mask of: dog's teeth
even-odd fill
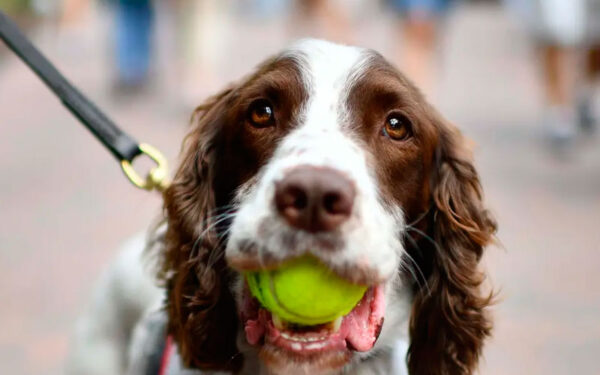
[[[338,332],[340,329],[343,321],[343,317],[338,317],[332,324],[333,333],[334,332]]]
[[[272,320],[275,327],[276,328],[279,330],[283,330],[284,328],[283,322],[281,320],[276,314],[272,314]]]
[[[283,332],[280,332],[281,337],[282,337],[287,340],[302,343],[310,343],[314,342],[325,341],[327,338],[327,336],[322,336],[318,337],[314,336],[307,336],[291,334],[285,331],[281,331]]]
[[[306,345],[306,349],[312,350],[323,349],[321,348],[325,347],[325,343],[313,343]]]

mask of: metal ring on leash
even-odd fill
[[[142,189],[163,191],[168,187],[169,183],[167,174],[168,168],[168,163],[160,151],[148,144],[143,143],[139,145],[140,152],[149,157],[156,163],[156,167],[152,168],[148,173],[145,179],[141,177],[132,166],[133,161],[125,160],[121,160],[121,168],[129,180],[136,186]]]

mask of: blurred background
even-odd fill
[[[389,0],[131,0],[0,0],[0,9],[10,14],[54,63],[132,136],[160,148],[174,165],[193,108],[208,95],[250,72],[255,64],[297,38],[312,36],[374,48],[386,56],[414,79],[440,111],[474,141],[476,162],[482,177],[487,201],[500,222],[499,245],[490,249],[483,261],[490,271],[490,282],[499,290],[501,302],[495,307],[496,329],[485,351],[481,374],[600,374],[600,145],[595,124],[600,112],[597,74],[600,68],[600,0],[513,0],[501,1]],[[93,284],[126,238],[145,229],[161,212],[160,196],[137,190],[127,182],[113,158],[60,104],[41,82],[0,43],[0,358],[0,374],[61,374],[74,322],[86,305]]]

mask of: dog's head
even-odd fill
[[[491,301],[480,292],[483,275],[476,269],[483,249],[492,236],[496,226],[482,204],[479,180],[459,133],[438,115],[413,85],[383,58],[372,51],[311,40],[301,42],[262,64],[254,74],[214,97],[196,110],[192,128],[184,143],[183,158],[173,182],[164,195],[168,224],[162,274],[167,283],[170,330],[188,367],[240,370],[246,352],[256,353],[271,373],[334,373],[379,351],[387,350],[409,318],[410,347],[407,359],[411,374],[468,374],[475,366],[484,340],[491,328],[484,309]],[[309,253],[342,277],[370,288],[356,308],[340,321],[315,327],[292,327],[263,310],[249,294],[241,272],[274,266]]]

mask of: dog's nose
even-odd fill
[[[328,168],[305,166],[295,168],[288,172],[284,179],[276,184],[275,195],[275,204],[280,215],[293,227],[311,232],[322,232],[334,230],[350,217],[355,199],[355,190],[352,182],[338,171]]]

